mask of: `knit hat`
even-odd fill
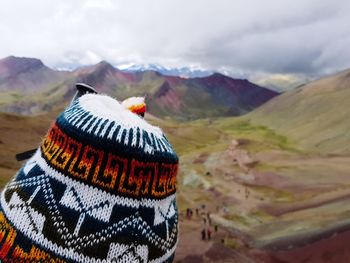
[[[18,172],[13,180],[7,184],[1,195],[0,224],[0,262],[168,262],[172,262],[177,241],[177,225],[178,219],[175,195],[176,189],[176,176],[178,168],[178,157],[160,129],[148,123],[140,116],[145,106],[136,98],[138,106],[129,101],[123,105],[114,99],[105,95],[87,94],[76,99],[54,122],[36,152]],[[136,109],[133,113],[130,109]]]

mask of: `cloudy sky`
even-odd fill
[[[221,71],[236,76],[270,76],[283,79],[287,76],[294,77],[298,76],[313,77],[331,73],[350,67],[350,1],[345,0],[186,0],[36,0],[0,0],[0,35],[1,39],[0,58],[10,55],[36,57],[42,59],[45,64],[57,68],[93,64],[105,59],[115,65],[131,63],[154,63],[170,67],[190,66]]]

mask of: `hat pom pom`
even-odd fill
[[[145,98],[143,97],[131,97],[129,98],[124,100],[121,104],[123,107],[140,116],[144,117],[144,115],[146,111],[146,107]]]

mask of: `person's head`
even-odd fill
[[[0,259],[7,262],[172,262],[177,241],[177,211],[175,195],[176,189],[176,176],[178,168],[178,158],[161,129],[150,124],[140,116],[130,110],[130,102],[122,104],[107,95],[88,94],[75,98],[71,104],[54,122],[33,157],[29,159],[3,191],[1,197],[0,226],[3,237],[0,243]],[[138,111],[143,109],[135,106]]]

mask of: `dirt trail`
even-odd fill
[[[218,225],[218,231],[215,233],[215,223],[213,220],[211,225],[209,225],[207,214],[207,210],[199,210],[198,216],[194,209],[192,217],[188,217],[180,214],[179,235],[179,241],[175,256],[175,262],[180,263],[210,263],[214,262],[219,263],[252,263],[261,262],[252,259],[248,256],[249,252],[246,248],[242,248],[242,244],[233,237],[231,231]],[[209,227],[211,230],[211,240],[201,240],[201,231],[204,227]],[[204,224],[203,218],[206,218],[206,224]],[[214,215],[210,215],[210,218],[214,218]]]
[[[205,254],[205,252],[209,250],[212,245],[213,245],[214,241],[202,241],[200,234],[200,224],[198,220],[193,218],[184,222],[180,222],[179,235],[179,241],[178,246],[176,252],[175,262],[181,262],[185,258],[190,255],[197,255],[201,256]]]

